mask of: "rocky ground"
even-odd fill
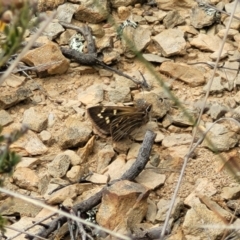
[[[102,195],[102,202],[97,207],[96,221],[101,226],[122,234],[134,236],[138,239],[156,239],[160,233],[154,237],[145,234],[152,228],[162,226],[179,177],[184,158],[193,139],[194,125],[203,105],[203,100],[208,89],[214,66],[235,2],[214,0],[205,1],[212,6],[198,4],[194,0],[144,2],[111,0],[111,4],[106,0],[102,0],[100,6],[94,2],[64,1],[47,1],[41,0],[38,7],[40,11],[50,13],[56,8],[56,18],[38,39],[41,46],[28,52],[21,61],[27,65],[38,67],[26,76],[22,72],[11,75],[0,88],[0,123],[4,128],[3,133],[8,133],[25,123],[30,127],[28,133],[13,145],[12,149],[23,156],[12,176],[5,183],[6,188],[54,206],[61,204],[67,207],[80,203],[101,190],[108,182],[121,177],[134,163],[142,143],[146,130],[152,130],[156,135],[150,159],[142,173],[133,181],[123,180],[109,186]],[[206,138],[201,142],[189,159],[175,204],[170,218],[167,239],[199,239],[230,239],[233,230],[225,230],[224,224],[239,228],[239,199],[240,187],[238,178],[240,165],[239,144],[239,128],[237,123],[228,119],[217,122],[208,133]],[[199,127],[204,132],[217,120],[223,117],[231,117],[238,121],[240,112],[240,97],[238,90],[240,83],[239,71],[240,43],[240,4],[231,24],[209,95]],[[86,114],[86,109],[97,104],[112,106],[131,106],[137,99],[143,99],[152,105],[151,120],[144,126],[134,132],[131,137],[115,143],[110,136],[105,136],[96,131]],[[83,54],[88,54],[87,41],[73,42],[77,39],[76,30],[65,26],[62,21],[80,28],[87,25],[91,28],[96,44],[97,58],[107,65],[124,73],[137,81],[142,81],[141,72],[150,88],[145,89],[127,78],[96,64],[85,65],[63,55],[61,47],[69,48],[69,44]],[[8,215],[19,213],[21,217],[11,226],[22,229],[51,214],[45,209],[1,194],[1,214]],[[136,58],[132,43],[135,49],[143,53],[143,58]],[[6,234],[9,238],[17,233],[9,229]],[[37,233],[41,227],[34,227],[30,232]],[[201,138],[202,134],[197,132],[194,142]],[[92,235],[94,239],[104,239],[104,235],[96,236]],[[27,41],[35,31],[31,30],[26,38]],[[57,233],[59,238],[64,236],[60,229]],[[78,183],[80,179],[87,176],[85,182]],[[235,239],[240,239],[235,231]],[[22,235],[16,239],[25,239]],[[57,190],[61,185],[66,187]]]

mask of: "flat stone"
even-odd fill
[[[97,221],[100,225],[109,229],[117,231],[117,229],[122,232],[126,232],[132,229],[136,224],[141,222],[146,214],[147,210],[147,195],[148,197],[147,189],[142,186],[142,185],[125,180],[123,181],[119,181],[115,183],[106,189],[103,194],[102,199],[97,215]]]
[[[18,229],[26,229],[33,225],[33,221],[36,221],[36,219],[32,217],[21,216],[21,219],[10,226],[13,228]],[[16,235],[16,231],[8,228],[6,229],[6,233],[4,233],[7,238],[14,238]],[[31,233],[36,234],[40,231],[42,227],[40,226],[34,226],[34,227],[31,232]],[[18,239],[21,240],[25,240],[20,236],[18,236]],[[30,207],[29,209],[31,209]]]
[[[22,167],[21,169],[20,167],[16,169],[13,174],[13,179],[16,185],[24,189],[31,191],[37,191],[38,187],[39,178],[35,172],[36,171],[30,170],[32,169]]]
[[[222,198],[228,200],[239,199],[240,195],[240,186],[235,186],[237,187],[223,187],[221,195]]]
[[[8,112],[4,110],[0,110],[0,126],[5,126],[13,122],[13,118],[11,116]]]
[[[26,77],[24,76],[19,76],[11,74],[11,75],[6,78],[5,81],[6,84],[11,87],[18,87],[22,85],[26,79]]]
[[[89,155],[93,152],[95,140],[95,136],[92,136],[88,141],[86,145],[82,148],[79,148],[77,151],[77,156],[78,154],[79,158],[72,157],[71,160],[71,164],[73,165],[77,165],[83,163],[85,163],[88,159]]]
[[[144,186],[149,189],[154,190],[154,189],[163,185],[165,181],[166,177],[165,175],[155,172],[152,170],[143,170],[135,179],[136,182]]]
[[[163,23],[165,27],[169,29],[169,28],[173,28],[179,25],[183,25],[181,24],[185,23],[185,20],[180,14],[177,10],[173,10],[173,11],[168,12],[166,16],[163,20]]]
[[[194,189],[188,196],[184,201],[184,204],[188,205],[186,206],[194,207],[195,202],[196,203],[200,203],[200,201],[198,197],[197,198],[198,194],[199,194],[207,196],[212,196],[217,193],[217,189],[215,188],[213,183],[211,182],[206,178],[199,178],[195,184]]]
[[[102,174],[103,172],[105,176],[109,176],[111,180],[117,179],[121,177],[132,165],[134,163],[135,159],[132,159],[126,162],[126,156],[124,154],[120,154],[116,159],[103,170],[102,169]]]
[[[235,35],[239,34],[239,32],[237,30],[233,29],[229,29],[227,36],[228,39],[233,39]],[[225,29],[223,29],[221,30],[216,34],[221,38],[223,38],[224,37],[227,30]]]
[[[208,209],[204,204],[200,203],[194,205],[194,207],[187,211],[183,224],[182,228],[185,236],[188,235],[188,236],[194,238],[192,237],[198,236],[200,240],[201,239],[208,239],[206,238],[216,239],[223,234],[226,230],[223,228],[215,228],[210,230],[212,231],[202,231],[202,226],[199,225],[199,220],[203,221],[205,225],[216,225],[220,226],[225,224],[223,220],[214,212]]]
[[[53,40],[58,37],[61,33],[65,31],[65,30],[59,23],[55,22],[50,22],[52,23],[49,23],[47,27],[42,34],[48,37],[49,40]]]
[[[176,79],[176,78],[188,84],[193,87],[196,87],[204,84],[205,82],[204,76],[203,72],[192,66],[186,65],[188,64],[169,62],[165,62],[161,64],[160,68],[160,72],[164,73],[171,76],[172,78]]]
[[[100,84],[95,84],[89,87],[85,90],[84,91],[82,90],[78,95],[78,100],[82,102],[84,105],[88,105],[90,104],[94,105],[102,101],[103,101],[103,86]]]
[[[214,77],[210,90],[210,93],[220,93],[224,91],[225,89],[225,87],[222,82],[222,79],[219,75],[218,77]],[[203,88],[203,92],[207,92],[208,91],[210,82],[208,82]]]
[[[194,8],[193,6],[190,17],[190,21],[191,25],[197,29],[199,29],[203,28],[207,26],[211,26],[214,23],[215,19],[215,12],[212,14],[208,14],[206,10],[198,6],[195,6]]]
[[[16,170],[19,167],[29,168],[32,169],[36,168],[37,165],[40,164],[41,160],[38,158],[26,157],[22,157],[20,162],[16,165]]]
[[[97,4],[91,1],[85,0],[83,1],[81,1],[81,3],[78,7],[74,15],[75,19],[80,21],[85,22],[86,20],[86,18],[89,23],[99,23],[105,20],[106,20],[110,13],[109,10],[109,5],[108,1],[104,0],[100,0]],[[99,11],[99,6],[101,6],[101,11]]]
[[[201,50],[213,52],[218,51],[220,47],[222,40],[217,36],[211,36],[204,34],[200,33],[194,38],[190,41],[191,46],[193,46]],[[233,46],[229,43],[225,43],[224,48],[224,50],[228,51],[229,50],[233,50]]]
[[[168,29],[163,31],[157,35],[153,37],[154,42],[158,45],[159,50],[160,50],[164,57],[168,57],[176,55],[180,55],[185,54],[186,48],[186,42],[184,38],[184,34],[181,30],[177,29]]]
[[[194,109],[191,108],[187,109],[186,107],[185,111],[179,110],[176,114],[172,115],[172,123],[177,126],[181,127],[185,127],[192,126],[196,123],[198,115],[198,111]]]
[[[70,198],[75,198],[77,195],[79,191],[79,184],[72,184],[74,185],[67,186],[57,191],[56,191],[52,194],[51,195],[45,194],[45,198],[48,204],[54,205],[57,204],[62,203],[65,199]]]
[[[98,153],[97,170],[98,173],[102,173],[100,172],[107,167],[111,161],[115,154],[115,153],[112,146],[110,145],[106,145],[106,146],[99,150]]]
[[[156,0],[156,2],[158,6],[161,10],[169,10],[171,11],[173,9],[178,9],[182,10],[184,8],[189,8],[193,7],[196,3],[190,0],[186,0],[179,2],[181,1],[171,0],[168,1],[164,0]]]
[[[157,204],[157,208],[158,210],[155,221],[156,220],[161,222],[165,222],[164,221],[166,217],[167,212],[169,208],[170,202],[169,200],[161,199]],[[183,202],[179,199],[181,198],[177,198],[175,201],[172,213],[171,214],[171,219],[179,219],[177,218],[181,215],[180,214],[181,209],[183,209]]]
[[[83,166],[75,165],[77,166],[72,166],[72,168],[67,172],[66,176],[69,181],[73,183],[79,182],[79,181],[83,176],[84,178],[85,171],[85,167]]]
[[[108,93],[109,100],[112,102],[117,103],[123,102],[127,102],[131,101],[131,97],[130,90],[128,87],[118,87],[115,89],[109,90]]]
[[[15,105],[20,102],[25,100],[32,96],[32,93],[30,89],[26,87],[19,87],[16,91],[14,88],[14,90],[12,89],[6,93],[1,94],[0,97],[0,109],[7,109]]]
[[[186,134],[182,133],[184,134],[170,134],[170,135],[165,137],[162,142],[162,145],[165,147],[171,147],[180,145],[189,144],[190,144],[192,140],[192,136],[190,134]]]
[[[43,12],[43,11],[56,9],[56,7],[64,3],[66,1],[64,0],[58,0],[52,1],[44,0],[40,0],[42,1],[38,1],[37,7],[39,11],[39,12]]]
[[[87,181],[98,184],[107,184],[108,180],[108,177],[104,175],[95,173],[94,173],[85,179],[87,180]]]
[[[71,23],[71,22],[73,15],[78,7],[78,5],[77,4],[73,4],[68,2],[63,4],[59,6],[58,5],[56,18],[60,21],[66,22],[67,23]]]
[[[11,146],[12,150],[15,151],[23,156],[28,156],[28,155],[32,156],[39,155],[46,153],[48,149],[41,141],[35,133],[30,130],[28,130],[27,134],[23,135],[18,141],[14,142]]]
[[[220,124],[215,124],[207,134],[206,137],[202,143],[202,146],[206,147],[211,150],[214,151],[227,151],[235,146],[237,146],[236,145],[238,141],[238,137],[237,133],[226,128],[224,125]],[[206,123],[207,127],[211,126],[211,123],[207,124]]]
[[[58,141],[59,146],[64,149],[69,148],[78,147],[82,146],[89,140],[92,130],[90,123],[85,122],[81,122],[77,119],[69,119],[68,123],[67,121],[66,123],[66,127],[58,137],[59,140]]]
[[[1,209],[2,207],[1,214],[4,215],[12,215],[16,214],[16,212],[20,214],[22,216],[21,219],[24,216],[30,217],[34,217],[41,211],[42,207],[38,206],[35,204],[27,202],[24,200],[16,198],[13,198],[9,197],[1,203]],[[19,220],[20,222],[20,219]]]
[[[220,118],[224,116],[227,111],[227,110],[226,106],[220,105],[222,104],[214,103],[213,103],[210,108],[209,111],[211,118],[215,120]]]
[[[124,28],[122,33],[123,37],[121,39],[124,52],[125,56],[129,57],[130,58],[135,56],[136,54],[135,50],[136,51],[143,51],[151,41],[151,32],[148,26],[142,25],[141,25],[136,28],[130,27],[130,26]],[[131,44],[129,44],[129,40],[131,39]],[[135,51],[132,51],[133,47],[134,46]]]
[[[172,61],[171,59],[158,56],[158,55],[147,53],[149,54],[145,53],[147,54],[143,54],[143,56],[147,61],[152,62],[162,63],[168,61]]]
[[[30,108],[24,111],[23,118],[23,119],[22,123],[27,125],[29,128],[30,129],[37,132],[40,132],[46,129],[47,127],[48,119],[47,115],[39,112],[40,111],[35,111],[35,108],[33,107]]]
[[[240,26],[239,20],[234,18],[233,17],[230,27],[230,29],[233,29],[238,30]],[[226,17],[223,22],[224,26],[227,27],[229,23],[230,19],[230,17]]]
[[[70,163],[70,157],[62,152],[55,157],[53,161],[48,164],[48,170],[49,174],[55,178],[60,178],[66,175],[67,170],[69,169]]]
[[[37,68],[37,73],[41,76],[43,77],[48,75],[52,75],[65,73],[68,69],[70,61],[66,58],[63,55],[59,48],[56,44],[50,42],[40,47],[33,50],[30,50],[22,59],[22,61],[31,66],[36,66]]]
[[[51,144],[53,141],[52,134],[48,131],[44,130],[40,132],[39,135],[39,136],[41,140],[44,144],[51,145]]]

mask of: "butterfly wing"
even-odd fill
[[[102,106],[101,105],[97,106],[91,107],[87,109],[87,113],[94,125],[101,133],[106,134],[111,134],[111,123],[116,119],[118,115],[122,115],[124,113],[126,114],[131,112],[134,110],[135,112],[135,108],[131,107],[127,107],[109,106]]]
[[[141,108],[137,107],[129,107],[107,106],[95,106],[87,109],[87,113],[94,125],[101,133],[106,134],[111,134],[114,141],[119,141],[127,136],[135,129],[139,127],[148,122],[149,118],[149,113],[151,109],[151,105],[147,105]]]

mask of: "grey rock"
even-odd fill
[[[149,162],[152,166],[157,167],[158,166],[160,162],[160,158],[159,154],[155,153],[154,155],[150,157],[150,161]]]
[[[4,110],[0,110],[0,126],[5,126],[13,122],[13,118],[11,116],[8,112]]]
[[[163,20],[163,23],[165,27],[169,29],[170,28],[174,28],[174,27],[182,24],[186,21],[184,19],[177,10],[173,10],[173,11],[168,12],[166,16]]]
[[[236,200],[234,199],[238,200],[240,196],[240,186],[237,186],[233,187],[223,187],[221,195],[222,198],[228,200]]]
[[[196,6],[194,7],[193,7],[191,12],[190,19],[191,25],[197,29],[200,29],[207,26],[211,26],[214,23],[215,19],[215,13],[213,14],[208,14],[206,10],[200,7]]]
[[[90,137],[92,130],[92,129],[89,124],[88,124],[84,122],[80,122],[78,123],[74,123],[69,126],[66,127],[63,131],[58,137],[59,141],[58,142],[59,146],[63,149],[77,147],[82,146],[87,142]]]
[[[57,7],[57,13],[56,18],[60,21],[62,21],[67,23],[71,23],[71,22],[73,15],[78,7],[78,5],[76,4],[69,3],[65,3]]]
[[[16,148],[18,149],[18,153],[22,152],[22,155],[26,156],[30,155],[31,156],[40,155],[46,153],[48,149],[42,142],[34,132],[30,130],[28,130],[27,134],[23,135],[18,141],[14,143],[12,147]],[[19,151],[20,150],[22,151]]]
[[[42,207],[32,203],[24,201],[24,200],[16,198],[9,198],[5,200],[1,204],[2,207],[1,214],[6,215],[16,214],[16,212],[22,215],[34,218],[42,209]]]
[[[221,105],[222,104],[215,103],[213,104],[212,104],[209,110],[209,115],[210,113],[211,118],[215,120],[221,118],[227,111],[226,107]]]
[[[132,6],[139,1],[135,0],[112,0],[110,1],[113,8],[117,8],[123,6]]]
[[[185,54],[186,48],[186,42],[184,38],[184,34],[181,30],[177,29],[168,29],[163,31],[157,35],[153,37],[153,40],[157,45],[164,57],[168,57],[176,55],[180,55]]]
[[[47,127],[48,119],[46,114],[43,114],[37,111],[35,111],[34,107],[32,107],[26,110],[25,111],[23,115],[23,124],[26,124],[29,128],[30,129],[37,132],[40,132],[46,129]]]
[[[69,168],[71,161],[69,156],[63,153],[61,153],[56,156],[53,161],[48,164],[48,173],[55,178],[60,178],[66,175],[67,171]]]
[[[114,77],[117,88],[119,87],[123,87],[134,88],[136,87],[136,84],[132,81],[131,80],[119,75],[116,74],[112,77]],[[130,73],[128,74],[132,76],[132,74]]]
[[[127,102],[131,101],[131,97],[130,90],[128,87],[118,87],[115,89],[109,90],[108,93],[109,100],[112,102],[117,103],[123,102]]]
[[[222,225],[224,224],[224,220],[223,220],[214,212],[208,209],[205,205],[201,203],[198,203],[194,205],[194,207],[187,211],[183,224],[183,232],[186,237],[186,235],[190,238],[190,237],[194,238],[196,235],[200,239],[206,239],[208,238],[213,239],[217,239],[224,233],[225,229],[223,228],[212,228],[208,230],[204,231],[202,231],[202,226],[199,225],[199,216],[201,216],[201,220],[207,225]]]
[[[166,217],[167,212],[169,208],[170,200],[161,199],[157,204],[157,208],[158,210],[155,221],[156,220],[161,222],[165,222],[164,221]],[[173,210],[171,214],[171,219],[175,220],[179,218],[182,208],[183,210],[184,205],[181,199],[179,198],[177,198],[174,204]]]
[[[58,37],[61,33],[65,31],[65,29],[60,24],[56,22],[51,22],[53,23],[49,23],[48,27],[44,30],[43,35],[47,36],[49,40],[53,40]]]
[[[102,170],[108,166],[115,154],[115,153],[112,146],[110,145],[106,145],[105,147],[98,152],[97,170],[97,173],[101,173]]]
[[[228,209],[229,207],[232,211],[233,209],[233,212],[237,215],[239,215],[240,214],[239,203],[240,205],[239,200],[240,199],[235,199],[237,200],[230,200],[226,202]]]
[[[136,51],[140,51],[144,50],[151,41],[151,32],[148,26],[141,25],[136,28],[131,27],[129,26],[124,28],[123,32],[123,36],[121,39],[124,51],[125,56],[131,58],[135,56],[136,54],[135,50]],[[132,50],[134,47],[135,51],[133,52]]]
[[[235,146],[238,142],[238,137],[237,133],[226,128],[224,125],[220,124],[215,124],[207,134],[206,137],[202,143],[202,146],[206,147],[211,150],[214,151],[227,151]],[[206,124],[207,127],[211,126],[211,124]]]
[[[84,178],[85,171],[85,167],[83,166],[75,165],[77,166],[72,166],[72,168],[67,172],[66,176],[69,181],[73,183],[75,183],[79,181],[83,176]]]
[[[91,104],[93,105],[98,103],[102,101],[103,101],[103,94],[104,96],[103,85],[101,84],[94,84],[83,91],[83,89],[78,95],[78,100],[82,102],[85,105]]]
[[[198,115],[198,111],[193,109],[186,109],[186,107],[184,111],[180,111],[176,114],[172,115],[172,123],[177,126],[182,127],[193,126],[196,122]]]
[[[220,76],[226,81],[223,81],[224,84],[222,85],[224,86],[226,90],[231,91],[233,90],[236,84],[237,74],[238,72],[230,69],[240,69],[239,68],[239,62],[232,62],[226,61],[223,66],[227,68],[220,72]],[[228,67],[229,69],[227,69]]]
[[[230,3],[226,3],[225,5],[225,8],[226,12],[230,13],[231,14],[234,9],[235,2],[238,0],[235,0]],[[240,14],[240,6],[238,3],[235,11],[235,14]]]
[[[121,234],[124,230],[124,233],[131,231],[132,228],[142,221],[147,211],[147,196],[149,195],[146,188],[139,184],[124,180],[125,181],[118,181],[106,189],[103,194],[102,199],[97,215],[97,221],[101,226],[106,227],[113,230],[120,226],[121,226]],[[114,201],[112,200],[114,197]]]
[[[167,136],[163,139],[162,144],[165,147],[169,147],[181,145],[188,144],[190,144],[192,140],[192,136],[189,134],[172,134],[168,136]]]
[[[222,79],[219,75],[218,77],[214,77],[210,90],[210,93],[220,93],[224,91],[225,89],[224,85],[222,83]],[[209,87],[210,82],[209,82],[203,87],[203,91],[206,92],[207,92],[207,91]]]
[[[199,49],[204,51],[208,51],[212,52],[219,51],[219,47],[221,46],[222,39],[216,35],[212,36],[203,33],[199,33],[196,37],[189,41],[191,45]],[[234,50],[233,46],[232,46],[231,42],[226,42],[224,46],[224,52],[223,50],[222,54],[225,55],[225,52],[229,50]]]
[[[6,94],[1,94],[0,97],[0,109],[7,109],[13,106],[22,101],[27,99],[32,96],[32,93],[30,89],[26,87],[20,87],[16,90],[13,90],[9,92]]]
[[[49,146],[50,145],[53,143],[53,139],[51,133],[48,131],[44,130],[40,132],[39,136],[42,142],[47,145]]]
[[[166,61],[172,61],[171,59],[158,56],[158,55],[148,53],[148,54],[146,53],[144,54],[143,55],[143,56],[147,61],[152,62],[162,63]]]
[[[166,177],[166,175],[158,173],[153,170],[149,169],[145,169],[147,170],[143,170],[135,179],[136,182],[144,186],[148,189],[154,190],[155,189],[158,187],[162,186],[164,184]]]
[[[37,72],[40,77],[44,77],[50,75],[60,74],[64,73],[68,70],[70,61],[66,58],[63,55],[61,51],[57,45],[52,42],[49,42],[38,48],[31,50],[27,52],[22,59],[22,61],[31,66],[37,66]]]
[[[86,20],[90,23],[99,23],[105,20],[106,20],[110,13],[109,9],[109,5],[108,1],[104,0],[100,0],[97,5],[94,1],[88,0],[83,0],[85,1],[81,1],[81,3],[75,13],[74,16],[77,20],[85,22]]]
[[[16,169],[13,174],[13,179],[16,185],[24,189],[26,189],[30,191],[37,191],[38,187],[39,178],[35,171],[32,170],[28,168],[22,167],[20,167]]]
[[[163,62],[160,67],[160,72],[171,76],[176,79],[178,79],[188,84],[193,87],[196,87],[204,84],[205,82],[204,76],[204,72],[199,70],[198,68],[181,63],[167,62]]]

